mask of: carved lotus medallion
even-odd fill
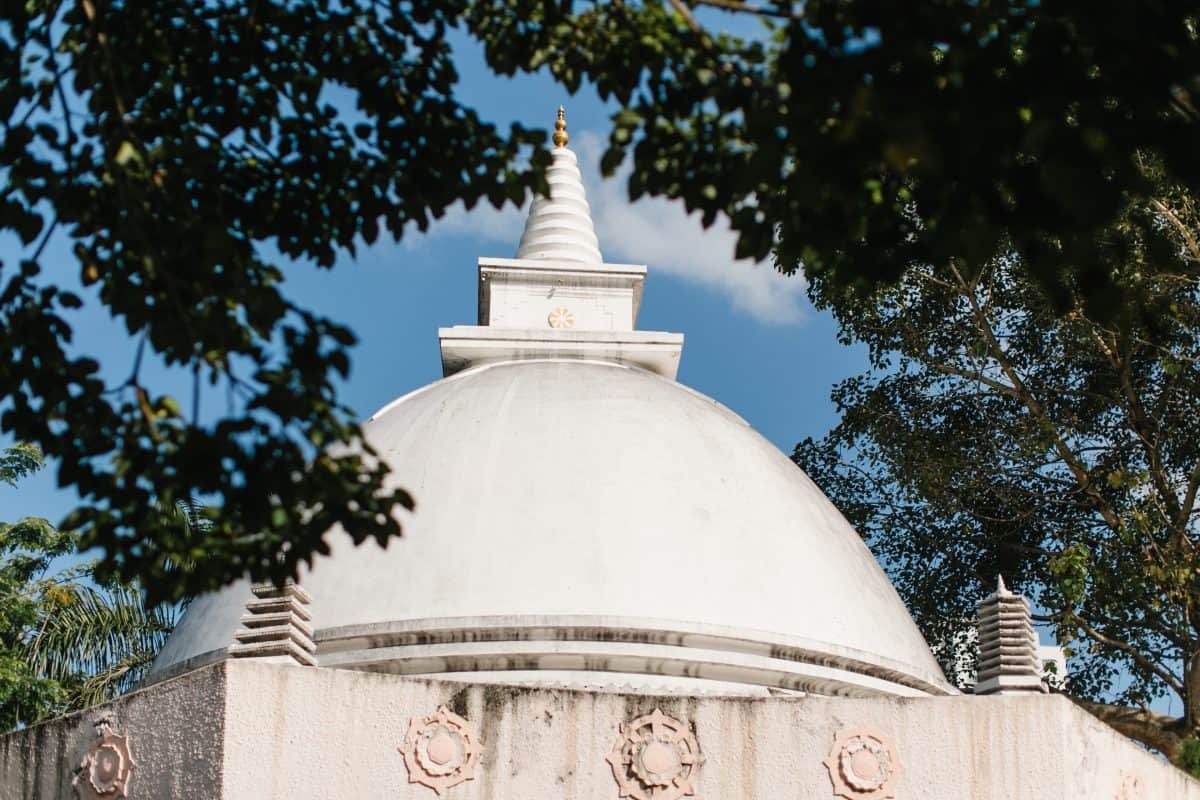
[[[433,715],[413,717],[400,750],[404,758],[410,783],[418,783],[428,787],[439,795],[455,785],[475,778],[475,771],[481,751],[476,733],[471,723],[441,705]]]
[[[653,713],[639,717],[621,726],[620,732],[607,759],[619,788],[619,797],[630,797],[636,800],[672,800],[694,794],[699,767],[703,760],[697,740],[685,724],[655,709]]]
[[[829,772],[835,795],[850,800],[887,800],[894,797],[895,785],[902,769],[894,748],[887,738],[878,733],[865,729],[849,729],[839,733],[829,754],[823,762]]]
[[[100,722],[96,727],[98,737],[81,762],[73,783],[77,797],[81,800],[113,800],[127,797],[129,782],[135,762],[131,754],[128,737],[114,733],[108,722]]]

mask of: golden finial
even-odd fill
[[[564,107],[560,105],[557,112],[557,117],[555,123],[555,131],[552,137],[552,141],[556,147],[565,147],[569,140],[566,130],[565,112]]]

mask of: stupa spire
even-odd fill
[[[517,258],[575,263],[598,264],[603,262],[586,197],[576,155],[567,146],[569,137],[566,131],[565,111],[561,105],[558,110],[551,154],[551,163],[545,172],[550,196],[536,198],[532,204],[516,254]]]
[[[444,375],[450,375],[477,365],[500,362],[581,359],[631,365],[675,380],[683,342],[682,334],[636,329],[647,267],[643,265],[603,263],[575,155],[567,146],[565,111],[559,106],[547,172],[548,196],[534,198],[515,258],[479,258],[478,325],[439,329]]]

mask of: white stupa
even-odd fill
[[[28,800],[191,800],[639,800],[825,798],[848,800],[1200,800],[1200,783],[1120,736],[1062,696],[1042,692],[1027,605],[1007,591],[982,604],[983,697],[949,687],[899,597],[854,530],[801,470],[730,410],[675,381],[683,336],[635,330],[646,267],[604,263],[560,110],[547,197],[534,202],[516,258],[479,260],[479,324],[440,330],[444,379],[392,401],[366,422],[366,435],[419,505],[402,519],[405,536],[384,549],[329,532],[332,553],[289,586],[237,584],[193,602],[142,688],[108,703],[0,737],[0,797]]]
[[[383,549],[369,543],[355,548],[343,534],[330,533],[334,551],[300,580],[309,596],[318,665],[415,675],[580,686],[632,686],[672,691],[795,690],[825,694],[953,694],[901,600],[855,531],[801,470],[732,411],[675,381],[683,336],[635,330],[646,267],[603,263],[577,163],[560,120],[547,178],[550,195],[534,200],[515,259],[479,260],[479,324],[440,330],[445,379],[396,399],[365,422],[366,438],[417,500],[416,514],[403,513],[404,537]],[[226,656],[252,593],[243,582],[193,603],[155,665],[155,679]]]

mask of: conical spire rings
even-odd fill
[[[521,238],[516,257],[522,259],[546,260],[573,263],[599,264],[603,261],[591,217],[576,154],[566,146],[568,140],[564,112],[560,105],[553,138],[555,146],[551,151],[551,164],[545,173],[550,197],[538,197],[534,200]]]

